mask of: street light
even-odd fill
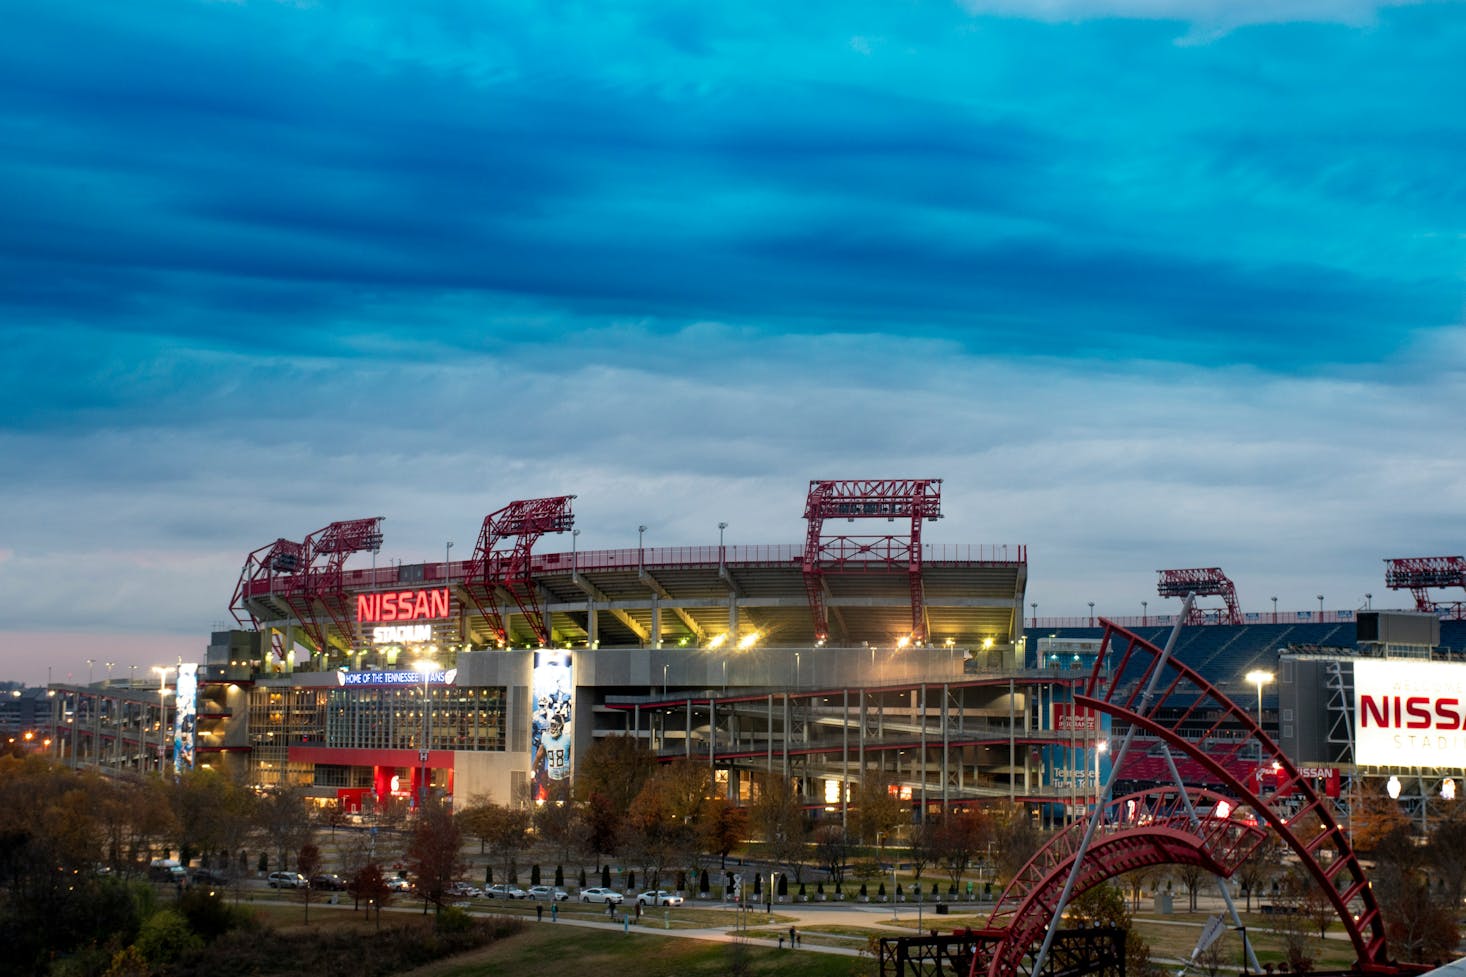
[[[1037,602],[1031,602],[1031,607],[1033,615],[1033,627],[1037,629],[1037,609],[1038,605]]]
[[[577,539],[581,532],[579,529],[572,529],[572,572],[578,572],[577,549]]]
[[[1142,626],[1146,626],[1148,623],[1148,601],[1142,600]]]
[[[1254,669],[1245,674],[1245,679],[1249,682],[1255,684],[1257,692],[1257,721],[1260,736],[1263,723],[1262,702],[1262,689],[1264,685],[1273,681],[1275,676],[1272,672],[1260,669]],[[1260,795],[1262,788],[1261,778],[1263,753],[1262,740],[1257,738],[1257,769],[1254,775],[1256,782],[1255,788]]]
[[[419,751],[420,768],[419,781],[418,807],[420,812],[428,795],[428,778],[429,742],[431,733],[429,707],[429,681],[431,676],[438,668],[437,662],[424,658],[414,662],[413,669],[422,675],[423,683],[423,724],[422,739]]]
[[[1090,610],[1089,621],[1089,626],[1093,628],[1094,622],[1094,611],[1095,601],[1089,601],[1088,604]]]
[[[1322,623],[1324,611],[1324,595],[1320,594],[1316,598],[1319,602],[1320,611],[1319,620]]]
[[[445,542],[445,556],[444,577],[445,581],[448,577],[449,570],[448,568],[451,561],[451,550],[455,544],[451,540]]]
[[[162,775],[166,751],[164,739],[166,724],[166,696],[171,693],[166,684],[168,674],[176,669],[172,666],[153,666],[152,670],[160,675],[159,700],[160,705],[159,716],[159,751],[158,768],[160,776]]]
[[[1271,599],[1273,606],[1273,619],[1272,623],[1277,624],[1277,604],[1278,600],[1277,596],[1272,596]]]
[[[644,534],[647,529],[645,524],[638,525],[638,541],[639,561],[640,563],[640,555],[644,547],[643,541],[644,539]]]

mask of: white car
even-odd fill
[[[449,897],[457,898],[476,897],[484,894],[481,890],[469,883],[461,881],[457,881],[448,885],[445,889],[444,894]]]
[[[547,885],[533,885],[527,891],[528,897],[537,900],[565,901],[569,898],[568,894],[564,889]]]
[[[681,906],[684,902],[684,897],[665,890],[647,890],[637,895],[637,903],[644,906]]]
[[[305,877],[297,872],[280,871],[270,873],[268,877],[268,885],[272,888],[289,888],[294,889],[307,887],[308,883]]]
[[[411,891],[411,882],[407,879],[395,876],[386,879],[386,886],[390,891],[399,892]]]
[[[488,898],[498,898],[521,899],[526,898],[527,894],[524,890],[512,884],[496,884],[489,887],[483,891],[483,895]]]
[[[623,895],[611,889],[602,887],[591,887],[581,890],[580,895],[581,902],[609,903],[614,905],[619,904],[623,901]]]

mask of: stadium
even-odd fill
[[[991,798],[1025,804],[1044,823],[1068,819],[1086,807],[1110,771],[1110,716],[1075,703],[1075,695],[1121,633],[1164,646],[1177,622],[1167,614],[1100,620],[1027,618],[1028,554],[1024,545],[929,541],[941,515],[940,479],[811,481],[803,543],[579,551],[571,496],[515,501],[486,516],[467,559],[380,565],[381,517],[334,522],[297,540],[280,538],[248,553],[229,605],[240,627],[213,634],[201,659],[139,680],[51,686],[51,749],[68,762],[116,770],[214,768],[261,787],[291,785],[351,811],[418,802],[425,787],[442,796],[529,803],[556,797],[595,738],[632,735],[662,758],[706,763],[722,795],[747,802],[763,776],[786,779],[816,817],[844,820],[861,787],[876,784],[910,802],[915,822],[943,809]],[[1395,777],[1402,802],[1424,809],[1450,770],[1466,767],[1464,749],[1355,755],[1355,659],[1402,658],[1447,669],[1466,640],[1459,604],[1431,603],[1428,589],[1463,585],[1460,558],[1391,561],[1386,585],[1414,593],[1416,612],[1242,610],[1230,581],[1217,569],[1161,571],[1158,595],[1221,598],[1222,607],[1194,608],[1177,633],[1172,655],[1235,703],[1256,704],[1256,722],[1344,810],[1360,777]],[[1246,722],[1200,708],[1201,693],[1167,700],[1168,723],[1195,742],[1247,741]],[[1143,731],[1113,776],[1116,794],[1171,779],[1159,738]],[[1226,791],[1226,778],[1259,782],[1269,775],[1258,759],[1223,750],[1216,771],[1181,757],[1179,773],[1189,783]]]

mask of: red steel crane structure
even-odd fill
[[[1205,568],[1159,570],[1158,596],[1183,598],[1189,593],[1194,593],[1198,596],[1220,596],[1225,600],[1228,624],[1239,625],[1244,623],[1234,584],[1219,567]],[[1203,609],[1193,605],[1185,624],[1197,625],[1206,623],[1207,612]]]
[[[253,583],[261,579],[272,580],[270,590],[279,594],[300,624],[308,641],[319,650],[326,650],[331,640],[331,625],[335,625],[339,646],[348,648],[355,642],[356,634],[343,581],[343,569],[346,559],[354,553],[381,549],[383,516],[335,522],[306,536],[301,544],[282,538],[249,554],[231,600],[231,612],[239,624],[246,623],[240,613],[247,614],[257,629],[261,624],[246,599]],[[284,652],[279,634],[271,636],[277,656]],[[325,618],[314,613],[318,605]],[[284,587],[276,587],[272,581],[279,581]]]
[[[472,559],[467,564],[462,583],[463,591],[501,642],[508,642],[507,626],[495,600],[499,588],[508,593],[518,606],[541,646],[550,643],[549,629],[539,604],[531,574],[531,552],[534,544],[545,533],[570,531],[575,523],[571,505],[575,495],[515,501],[485,517]]]
[[[1431,600],[1428,590],[1432,588],[1466,588],[1466,558],[1459,556],[1386,559],[1386,584],[1390,589],[1411,591],[1418,611],[1433,613],[1449,611],[1454,619],[1462,619],[1466,606],[1462,601],[1438,603]]]
[[[907,569],[911,594],[912,640],[923,641],[926,632],[922,577],[921,522],[939,519],[941,479],[811,480],[804,516],[807,521],[807,535],[802,561],[802,570],[817,640],[826,640],[829,630],[825,575],[900,566]],[[853,520],[883,518],[892,523],[897,519],[910,520],[910,533],[860,536],[824,534],[824,520],[838,518]]]

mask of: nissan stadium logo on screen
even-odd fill
[[[1355,762],[1360,765],[1397,767],[1466,767],[1466,664],[1393,660],[1355,660]]]

